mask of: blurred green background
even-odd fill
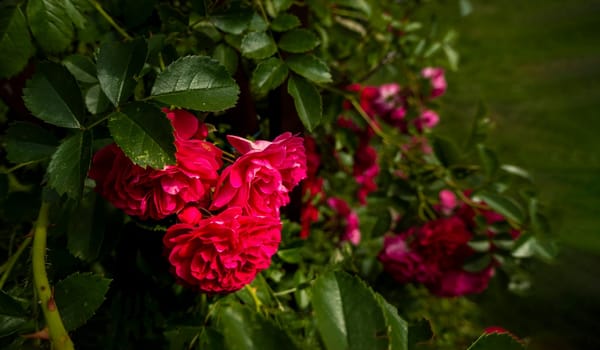
[[[461,55],[460,70],[446,74],[449,87],[443,102],[440,130],[458,140],[470,131],[463,125],[470,125],[479,99],[485,103],[496,126],[488,141],[499,153],[501,162],[517,165],[529,170],[539,187],[553,231],[560,243],[560,254],[556,263],[551,265],[537,264],[532,271],[534,284],[530,292],[524,297],[508,296],[492,288],[482,297],[485,323],[502,326],[521,336],[532,336],[532,349],[600,349],[600,203],[600,93],[600,1],[596,0],[505,0],[483,1],[471,0],[472,12],[467,17],[460,17],[458,1],[441,1],[432,8],[442,28],[454,27],[460,34],[455,46]]]

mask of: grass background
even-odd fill
[[[553,265],[536,265],[533,271],[534,287],[526,297],[507,296],[493,288],[481,297],[486,321],[512,330],[520,336],[532,336],[532,349],[600,349],[600,206],[600,41],[600,0],[522,0],[471,0],[473,12],[464,18],[459,15],[458,1],[441,1],[432,8],[442,28],[455,28],[460,36],[455,46],[461,55],[459,71],[447,73],[449,88],[443,99],[443,110],[439,131],[459,140],[466,135],[479,100],[485,103],[495,123],[489,142],[499,153],[501,162],[514,164],[530,170],[541,191],[541,197],[561,247],[559,260]]]

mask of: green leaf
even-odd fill
[[[311,54],[305,54],[301,55],[293,55],[286,58],[286,62],[291,70],[304,77],[316,83],[326,83],[331,82],[332,77],[329,71],[329,68],[325,62]]]
[[[484,334],[479,337],[467,350],[524,350],[525,348],[510,335],[505,333],[501,334],[495,333],[489,334]]]
[[[85,103],[87,108],[90,113],[94,115],[102,113],[106,111],[111,106],[110,103],[111,103],[101,89],[99,84],[95,84],[88,89],[85,95]]]
[[[445,44],[444,46],[443,44],[443,49],[446,55],[449,65],[452,70],[456,70],[458,69],[459,59],[459,54],[449,45]]]
[[[312,290],[314,311],[318,329],[327,350],[378,349],[387,349],[389,344],[387,337],[387,327],[384,315],[373,292],[359,279],[343,272],[331,272],[317,279]]]
[[[472,6],[470,0],[460,0],[459,3],[460,12],[461,16],[465,16],[469,15],[472,11]]]
[[[297,16],[287,13],[281,13],[271,22],[270,26],[273,31],[284,32],[297,27],[301,25],[301,23]]]
[[[223,66],[216,60],[203,56],[187,56],[179,59],[168,66],[166,70],[159,74],[152,90],[152,97],[162,102],[180,107],[203,111],[220,111],[234,106],[238,98],[239,88]]]
[[[495,211],[518,224],[522,224],[525,218],[525,214],[523,210],[519,204],[511,198],[505,196],[501,196],[493,193],[485,192],[479,192],[473,196],[473,199],[478,199],[484,201],[491,209]]]
[[[258,59],[262,59],[268,57],[272,55],[277,51],[277,47],[274,42],[270,35],[265,32],[250,32],[245,35],[242,40],[241,45],[241,51],[244,56],[249,58]]]
[[[213,329],[208,327],[204,327],[203,331],[199,339],[199,345],[198,349],[207,350],[221,350],[225,349],[225,340],[222,334],[217,331]],[[182,348],[175,348],[172,350],[178,350]]]
[[[48,184],[60,194],[66,194],[71,198],[75,199],[80,198],[83,191],[84,182],[89,168],[91,158],[92,148],[91,150],[92,138],[90,132],[86,131],[82,131],[75,134],[66,139],[58,148],[52,157],[48,167]]]
[[[10,77],[20,72],[26,65],[29,59],[34,54],[35,49],[31,42],[30,37],[25,18],[19,7],[4,7],[0,13],[0,53],[0,78],[5,78]]]
[[[67,246],[70,253],[74,256],[88,262],[94,261],[98,256],[104,237],[105,222],[101,217],[103,207],[96,204],[97,193],[91,191],[85,194],[71,213],[71,217],[78,219],[69,221],[67,229],[67,235],[68,241]]]
[[[110,101],[116,106],[127,100],[131,95],[136,85],[135,77],[142,69],[145,61],[147,50],[146,44],[144,40],[139,38],[132,41],[122,43],[115,41],[107,41],[100,46],[97,62],[97,74],[99,83],[101,88]]]
[[[108,290],[111,280],[91,273],[74,273],[56,284],[55,289],[55,295],[56,303],[65,327],[67,331],[71,331],[86,323],[94,314],[104,300],[104,296]]]
[[[163,333],[169,345],[168,349],[172,350],[193,349],[190,345],[199,334],[201,333],[202,329],[200,326],[178,326],[175,328],[169,329]]]
[[[17,317],[0,315],[0,338],[19,332],[28,322],[26,318]]]
[[[408,323],[398,315],[397,309],[386,301],[381,295],[377,294],[377,299],[382,309],[383,309],[385,318],[388,325],[388,336],[390,340],[390,345],[389,350],[408,350]]]
[[[271,90],[282,84],[288,76],[289,71],[286,65],[279,58],[271,57],[259,63],[252,74],[251,83],[251,88],[254,94],[260,96],[264,96]]]
[[[499,168],[499,163],[495,153],[488,148],[481,144],[478,144],[477,147],[479,158],[487,178],[492,178],[496,173]]]
[[[290,349],[298,349],[288,335],[281,329],[248,308],[239,304],[234,304],[227,307],[220,313],[223,331],[222,332],[228,349],[243,350],[267,350]]]
[[[279,41],[279,46],[282,50],[293,53],[301,53],[309,51],[315,48],[319,45],[319,41],[315,34],[311,31],[307,29],[301,28],[297,28],[284,33]]]
[[[7,131],[6,140],[6,145],[7,159],[13,163],[22,163],[44,159],[50,157],[55,151],[58,145],[58,141],[52,133],[34,124],[23,122],[17,122],[10,125]]]
[[[252,19],[253,13],[251,9],[241,7],[239,3],[235,3],[228,10],[218,13],[212,15],[210,19],[216,27],[225,32],[238,35],[242,33],[249,25]]]
[[[227,70],[230,75],[234,75],[237,69],[239,59],[237,52],[233,48],[228,45],[224,44],[219,44],[214,49],[212,57],[216,60],[220,62]]]
[[[276,14],[282,11],[284,11],[288,9],[293,4],[293,0],[272,0],[273,9],[275,13]]]
[[[36,40],[43,50],[49,52],[61,52],[67,49],[74,38],[74,32],[73,27],[64,5],[64,1],[58,0],[31,0],[27,2],[26,12],[31,31]]]
[[[65,0],[64,2],[65,10],[67,14],[75,26],[80,29],[84,29],[86,25],[86,19],[82,14],[80,9],[76,6],[77,0]]]
[[[413,350],[418,348],[418,344],[424,342],[429,341],[433,336],[433,332],[431,328],[431,324],[426,319],[422,319],[410,324],[408,328],[408,349]]]
[[[77,80],[84,83],[88,83],[93,84],[98,82],[96,75],[96,67],[94,63],[87,57],[79,54],[75,54],[65,58],[63,61],[63,64],[75,78]]]
[[[48,123],[58,126],[69,128],[80,128],[85,111],[80,89],[74,78],[65,67],[59,64],[50,62],[42,62],[37,65],[35,75],[28,81],[24,90],[24,100],[27,107],[35,116]]]
[[[17,300],[16,300],[9,295],[4,292],[0,290],[0,315],[5,316],[21,317],[25,317],[26,315],[24,310]]]
[[[293,97],[296,110],[300,119],[309,132],[312,132],[321,121],[322,117],[322,104],[321,95],[314,85],[302,78],[291,75],[293,76],[289,76],[287,89],[289,94]]]
[[[119,111],[114,112],[109,116],[108,127],[116,143],[133,162],[143,167],[149,166],[155,169],[163,169],[166,164],[175,164],[175,150],[173,133],[171,124],[162,111],[154,106],[146,103],[138,102],[126,105]]]
[[[258,13],[254,12],[250,23],[248,29],[250,31],[264,32],[268,29],[268,25],[267,23]]]
[[[448,139],[437,136],[432,139],[432,144],[434,153],[436,157],[445,168],[449,166],[457,163],[460,159],[460,155],[459,151],[457,147],[453,142]]]

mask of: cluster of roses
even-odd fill
[[[227,136],[228,141],[241,155],[223,169],[223,152],[207,139],[209,129],[192,114],[183,110],[164,111],[173,126],[176,150],[176,165],[166,165],[163,169],[143,168],[135,164],[114,143],[95,153],[89,175],[96,183],[96,191],[125,213],[143,219],[162,219],[176,213],[179,222],[168,229],[163,240],[175,274],[184,283],[205,292],[216,293],[235,291],[250,283],[260,271],[268,268],[272,255],[277,251],[281,238],[280,208],[290,202],[289,192],[306,176],[306,156],[302,138],[284,133],[271,142],[260,140],[254,142],[235,136]]]
[[[379,257],[386,271],[397,281],[401,283],[419,283],[424,285],[435,295],[448,297],[479,293],[486,289],[490,279],[494,274],[494,268],[500,263],[492,257],[489,264],[479,271],[467,271],[464,266],[468,259],[476,253],[468,244],[474,236],[474,232],[481,232],[480,226],[483,221],[483,230],[489,241],[489,255],[494,250],[493,241],[497,233],[492,226],[506,221],[503,216],[489,209],[474,208],[457,200],[453,192],[444,189],[440,194],[440,204],[437,209],[441,218],[430,221],[419,227],[412,227],[402,233],[392,236],[385,236],[384,245]],[[511,229],[509,233],[514,240],[520,235],[519,231]],[[486,203],[479,203],[484,207]]]

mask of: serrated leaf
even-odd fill
[[[524,350],[525,348],[510,335],[506,333],[498,334],[500,333],[493,333],[489,334],[484,334],[479,337],[467,350]]]
[[[80,122],[83,118],[85,112],[80,89],[74,77],[70,74],[66,68],[59,64],[51,62],[42,62],[37,65],[35,75],[27,82],[24,92],[23,98],[28,109],[38,118],[48,123],[58,126],[69,128],[81,128]]]
[[[280,13],[270,24],[271,30],[279,32],[283,32],[297,27],[301,25],[301,23],[297,16],[287,13]]]
[[[318,329],[327,350],[378,349],[387,349],[389,344],[387,337],[387,328],[383,311],[379,306],[374,294],[362,281],[343,272],[331,272],[317,279],[312,289],[314,311]]]
[[[457,147],[453,142],[448,139],[436,136],[432,140],[432,144],[434,153],[436,157],[440,162],[443,166],[447,167],[451,165],[456,164],[460,159],[460,153]]]
[[[212,57],[218,61],[226,68],[230,75],[234,75],[237,69],[239,58],[238,60],[238,55],[236,51],[231,47],[225,44],[219,44],[214,49]]]
[[[319,45],[319,41],[316,35],[311,31],[307,29],[303,28],[298,28],[285,32],[281,37],[278,44],[281,49],[288,52],[295,53],[301,53],[309,51],[315,48]]]
[[[34,124],[23,122],[17,122],[10,125],[7,131],[6,140],[6,145],[7,159],[13,163],[22,163],[39,160],[50,157],[55,151],[59,143],[55,136],[50,132]]]
[[[77,80],[84,83],[88,83],[92,84],[98,82],[96,75],[96,67],[94,63],[87,57],[79,54],[75,54],[65,58],[62,63]]]
[[[249,58],[258,59],[262,59],[268,57],[272,55],[277,51],[277,47],[271,36],[264,32],[250,32],[245,35],[242,39],[241,46],[241,51],[244,56]]]
[[[220,315],[223,329],[222,332],[228,349],[245,350],[267,350],[290,349],[297,349],[297,348],[285,331],[279,328],[272,323],[248,308],[239,304],[234,304],[223,309]]]
[[[130,159],[135,163],[143,167],[149,166],[155,169],[163,169],[166,164],[175,164],[175,150],[173,133],[171,124],[162,111],[156,107],[145,103],[138,102],[126,105],[119,111],[114,112],[109,116],[108,126],[113,138],[117,144]]]
[[[286,62],[291,70],[313,82],[320,83],[330,83],[332,78],[328,67],[326,63],[312,54],[303,54],[301,55],[294,55],[286,58]]]
[[[260,62],[255,69],[252,75],[251,82],[251,88],[254,93],[259,96],[266,95],[271,90],[282,84],[288,76],[289,71],[287,67],[281,59],[274,57],[270,58]]]
[[[26,22],[25,17],[19,7],[14,7],[10,8],[6,7],[0,11],[0,52],[3,52],[0,56],[0,78],[10,77],[20,72],[26,65],[30,57],[34,54],[35,50],[30,37]]]
[[[95,84],[88,89],[85,95],[85,103],[87,108],[90,113],[94,115],[102,113],[106,111],[111,105],[111,103],[106,96],[102,90],[99,84]]]
[[[383,309],[385,318],[388,325],[388,335],[390,342],[389,350],[408,350],[408,323],[398,315],[397,308],[390,304],[380,295],[376,294],[377,299],[382,309]]]
[[[104,237],[105,222],[102,219],[102,206],[96,206],[96,200],[97,196],[95,192],[90,192],[84,195],[71,212],[71,217],[78,219],[69,221],[67,228],[67,236],[68,240],[67,247],[70,253],[74,256],[88,262],[94,261],[98,256]]]
[[[91,149],[92,139],[90,131],[82,131],[75,134],[66,139],[58,148],[52,157],[48,167],[48,184],[60,194],[66,194],[71,198],[75,199],[80,198],[83,191],[84,182],[89,168],[91,157],[92,147]]]
[[[492,178],[496,173],[499,167],[499,163],[495,153],[488,148],[481,144],[477,144],[477,149],[480,161],[487,178]]]
[[[289,76],[287,89],[289,94],[293,97],[296,110],[300,119],[309,132],[312,132],[321,121],[322,117],[322,100],[319,92],[314,85],[302,78],[291,75],[293,76]]]
[[[234,3],[231,8],[225,11],[211,15],[210,19],[216,27],[225,32],[238,35],[242,33],[249,25],[252,19],[253,11],[247,8],[241,7],[239,3]]]
[[[107,41],[100,46],[97,62],[97,76],[101,88],[110,101],[116,106],[127,100],[133,92],[136,85],[135,76],[142,70],[145,60],[147,51],[146,42],[139,38],[125,43],[114,41]]]
[[[227,71],[218,61],[205,56],[187,56],[179,59],[168,66],[157,78],[152,90],[152,97],[159,101],[180,107],[203,111],[220,111],[234,106],[238,98],[239,88]]]
[[[66,50],[74,38],[74,32],[72,24],[64,5],[64,2],[60,0],[31,0],[27,2],[26,12],[31,31],[36,40],[43,50],[49,52],[60,52]]]
[[[475,195],[473,199],[478,199],[483,201],[493,210],[518,224],[522,224],[525,218],[525,214],[523,210],[519,204],[511,198],[487,192],[480,192]]]
[[[76,273],[69,276],[55,285],[55,300],[65,327],[67,331],[71,331],[86,323],[94,314],[104,300],[104,296],[108,290],[111,280],[91,273]]]
[[[21,317],[25,317],[26,315],[25,311],[19,303],[19,302],[3,291],[0,290],[0,315],[4,316]]]

